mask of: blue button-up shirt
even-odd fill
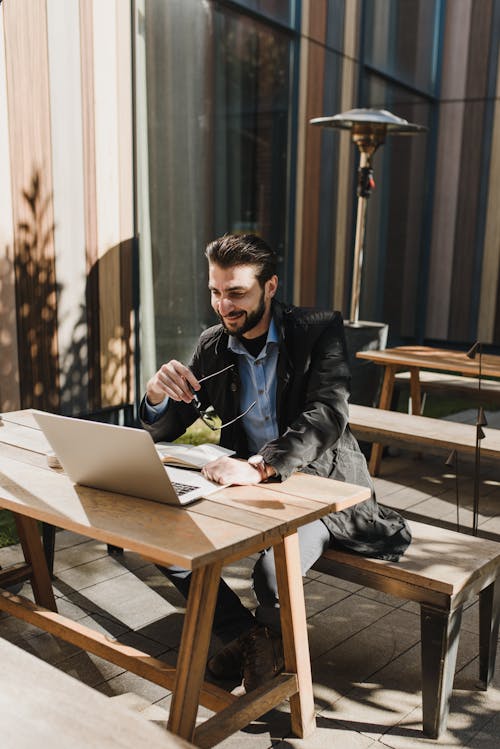
[[[246,349],[241,341],[233,336],[229,336],[228,348],[238,355],[238,368],[241,382],[240,409],[242,414],[256,400],[255,405],[242,420],[250,451],[255,454],[264,444],[278,437],[278,428],[276,412],[276,398],[278,347],[278,333],[274,320],[272,320],[265,345],[257,357],[253,357]]]
[[[279,349],[278,329],[272,319],[265,345],[256,358],[252,356],[237,337],[229,336],[228,348],[238,356],[238,367],[241,385],[240,402],[240,413],[242,413],[255,401],[255,406],[242,419],[243,427],[245,431],[250,451],[255,454],[263,445],[279,436],[276,409],[277,365]],[[168,406],[168,397],[158,405],[152,406],[146,402],[146,416],[151,422],[155,421]]]

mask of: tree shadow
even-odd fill
[[[19,368],[19,382],[21,406],[25,408],[33,407],[51,411],[59,408],[59,376],[57,338],[57,296],[59,289],[55,274],[54,241],[54,224],[52,218],[52,194],[42,195],[40,171],[35,170],[28,188],[23,191],[25,220],[19,221],[15,233],[14,269],[16,288],[16,312]]]
[[[28,186],[21,194],[19,209],[20,219],[15,228],[13,249],[6,247],[0,261],[0,317],[2,324],[0,339],[0,408],[6,411],[21,408],[34,408],[76,416],[96,415],[105,420],[117,420],[116,412],[125,410],[125,420],[131,422],[133,418],[134,297],[133,280],[135,243],[133,237],[123,240],[100,256],[87,271],[80,298],[72,299],[73,289],[57,281],[52,198],[52,193],[44,191],[41,172],[35,168]]]

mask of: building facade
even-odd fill
[[[313,127],[308,120],[358,107],[385,109],[429,128],[424,136],[389,137],[373,158],[376,188],[369,200],[360,318],[389,324],[390,342],[468,346],[477,338],[494,347],[500,341],[500,233],[499,229],[500,83],[499,70],[500,0],[58,0],[3,0],[0,11],[0,392],[1,410],[32,406],[73,414],[106,411],[136,400],[145,380],[165,358],[187,359],[200,330],[213,322],[206,285],[205,243],[224,232],[258,232],[279,251],[282,297],[300,304],[338,308],[348,317],[355,224],[357,154],[348,134]]]

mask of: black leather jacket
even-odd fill
[[[371,487],[372,498],[350,509],[323,517],[337,545],[368,555],[397,559],[410,542],[411,536],[405,521],[396,513],[376,503],[366,461],[348,425],[348,405],[350,376],[341,313],[300,308],[273,302],[273,314],[280,336],[277,378],[277,414],[279,437],[265,444],[260,451],[268,463],[274,467],[282,481],[297,470]],[[198,379],[234,363],[233,369],[204,383],[198,395],[203,407],[212,405],[224,423],[240,414],[240,386],[236,355],[227,348],[229,338],[220,324],[206,330],[200,337],[198,345],[189,366]],[[168,408],[158,420],[151,424],[146,421],[143,401],[140,413],[144,428],[149,431],[155,441],[177,439],[199,416],[189,403],[170,401]],[[221,445],[235,450],[238,457],[247,458],[249,451],[241,420],[221,430]]]

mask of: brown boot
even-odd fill
[[[240,643],[240,638],[237,638],[225,646],[207,661],[207,670],[213,677],[219,680],[231,680],[237,678],[241,678],[243,662],[243,655]]]
[[[284,667],[283,646],[281,636],[264,626],[257,626],[239,638],[243,656],[243,684],[246,692],[251,691],[280,673]]]

